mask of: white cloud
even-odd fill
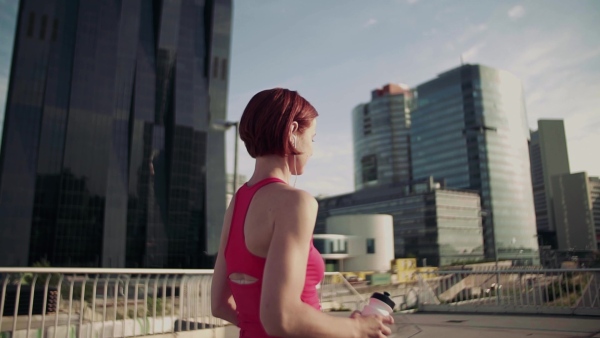
[[[421,0],[406,0],[406,2],[410,5],[417,3],[417,2]]]
[[[461,43],[464,42],[468,41],[472,39],[481,33],[487,30],[488,28],[487,24],[481,23],[483,24],[476,25],[472,25],[468,26],[464,32],[457,38],[457,41]]]
[[[373,18],[371,18],[363,24],[363,27],[366,28],[376,24],[378,21],[375,19]]]
[[[485,43],[480,43],[474,46],[473,46],[466,51],[462,53],[462,57],[463,61],[467,62],[468,61],[473,61],[478,55],[480,51],[485,45]]]
[[[565,32],[564,34],[547,39],[536,41],[520,52],[511,63],[509,67],[511,72],[519,76],[525,83],[529,79],[542,75],[547,75],[550,70],[557,65],[563,65],[567,62],[569,58],[565,58],[561,53],[565,51],[565,47],[571,39],[569,32]]]
[[[516,5],[509,10],[507,14],[510,19],[515,20],[519,19],[525,15],[525,8],[521,5]]]

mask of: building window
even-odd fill
[[[215,56],[213,60],[213,78],[217,78],[218,76],[218,70],[219,62],[219,58]]]
[[[52,41],[56,41],[58,28],[58,20],[56,19],[54,19],[53,24],[52,35],[51,37]]]
[[[365,117],[363,120],[363,135],[368,135],[372,133],[372,126],[370,117]]]
[[[369,107],[368,105],[364,105],[363,108],[363,135],[367,135],[371,134],[372,130],[371,120],[369,114]]]
[[[46,29],[47,21],[48,19],[46,15],[43,15],[41,19],[40,36],[40,40],[46,39],[45,38],[46,33]]]
[[[363,183],[365,183],[377,180],[377,160],[376,155],[368,155],[361,158],[362,174],[362,179]]]
[[[371,238],[368,238],[366,241],[366,250],[367,254],[374,254],[375,252],[375,239]]]
[[[35,14],[32,12],[29,13],[29,18],[27,30],[27,35],[28,37],[32,37],[34,29],[35,18]]]

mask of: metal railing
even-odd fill
[[[453,312],[451,311],[474,312],[517,313],[554,314],[600,315],[600,269],[553,269],[549,270],[524,268],[518,269],[511,268],[500,270],[469,270],[437,271],[433,272],[434,276],[426,279],[418,275],[419,310]]]
[[[227,323],[211,315],[210,292],[213,270],[111,269],[48,268],[0,268],[0,338],[6,332],[10,332],[10,337],[20,336],[27,337],[33,336],[46,338],[65,337],[128,337],[221,327]]]
[[[108,269],[92,268],[0,268],[0,337],[42,337],[46,338],[67,337],[124,337],[143,336],[181,331],[211,329],[225,326],[227,322],[211,316],[210,293],[213,270]],[[325,310],[353,310],[362,308],[366,302],[366,297],[360,293],[338,272],[327,273],[319,288],[319,295]]]
[[[319,287],[319,295],[321,304],[324,311],[349,310],[360,310],[366,303],[366,297],[357,291],[350,282],[348,282],[340,272],[326,272],[323,280]]]
[[[210,294],[213,270],[105,269],[49,268],[0,268],[0,337],[121,337],[144,336],[182,331],[222,328],[227,323],[211,315]],[[435,271],[417,276],[418,282],[378,286],[357,286],[350,283],[339,272],[327,273],[319,288],[319,294],[324,310],[355,310],[364,307],[370,293],[385,290],[390,291],[401,309],[416,292],[419,311],[533,313],[600,315],[600,269],[572,269],[549,270],[520,268],[501,270],[467,270]]]

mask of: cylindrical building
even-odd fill
[[[394,250],[393,219],[391,215],[369,214],[361,215],[345,215],[329,217],[326,222],[327,234],[348,235],[347,251],[349,258],[344,261],[343,266],[343,271],[388,271],[390,268],[390,263],[394,258]]]

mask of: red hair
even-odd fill
[[[290,127],[294,121],[298,123],[298,132],[301,133],[310,126],[312,120],[318,116],[316,109],[305,99],[295,91],[281,88],[275,88],[262,91],[254,95],[247,105],[240,120],[239,129],[240,136],[243,141],[250,156],[254,158],[269,155],[275,155],[284,156],[289,154],[294,155],[301,154],[294,149],[289,136]]]

